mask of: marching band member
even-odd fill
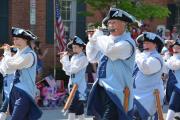
[[[132,95],[133,81],[132,76],[135,54],[135,42],[131,37],[130,33],[126,31],[127,24],[134,22],[134,17],[122,10],[115,8],[111,8],[109,12],[103,21],[104,24],[107,25],[110,31],[110,35],[103,35],[102,31],[97,29],[91,38],[89,36],[89,41],[86,47],[86,52],[88,60],[93,63],[98,63],[97,75],[97,79],[94,84],[92,89],[88,97],[88,101],[87,114],[95,116],[95,119],[112,120],[126,120],[130,119],[125,111],[123,107],[124,101],[124,96],[123,92],[125,87],[128,87],[130,91],[129,104],[128,108],[130,112],[133,106],[133,93]]]
[[[92,84],[92,82],[93,84],[96,78],[97,63],[89,63],[86,70],[87,78],[87,82],[91,84],[87,84],[89,85],[91,86],[87,86],[91,88]],[[92,36],[93,35],[96,28],[94,24],[93,23],[89,23],[87,26],[87,27],[86,31],[85,31],[87,35],[86,40],[87,40],[86,43],[88,42],[88,38]]]
[[[163,83],[161,79],[162,72],[164,67],[163,62],[163,60],[160,54],[161,50],[163,46],[163,40],[157,35],[153,33],[149,32],[144,32],[143,34],[139,35],[137,39],[136,40],[138,44],[142,44],[143,51],[141,52],[137,49],[135,60],[135,66],[133,74],[134,82],[134,99],[135,97],[134,104],[134,117],[138,118],[139,116],[141,120],[147,120],[150,118],[153,120],[159,119],[155,117],[158,115],[157,114],[156,109],[156,100],[153,94],[154,90],[158,89],[160,93],[160,98],[161,104],[164,96],[163,91]]]
[[[75,94],[75,97],[74,97],[71,105],[68,111],[69,112],[68,116],[68,120],[75,120],[75,116],[77,115],[79,120],[84,120],[84,106],[83,104],[86,99],[86,92],[87,84],[85,78],[85,71],[88,64],[88,61],[86,56],[84,52],[83,51],[85,47],[85,44],[79,37],[75,36],[73,40],[73,42],[72,40],[70,45],[69,43],[69,47],[72,47],[73,55],[72,54],[70,61],[69,58],[70,55],[66,52],[61,56],[60,62],[61,62],[63,66],[63,70],[67,73],[66,74],[70,76],[68,87],[69,88],[69,92],[70,90],[74,84],[76,84],[78,85],[78,89]]]
[[[3,86],[3,102],[0,109],[0,120],[6,120],[7,115],[6,114],[7,110],[8,111],[9,95],[9,94],[11,90],[14,77],[14,72],[16,71],[12,71],[12,72],[13,73],[4,75]],[[10,50],[12,55],[12,57],[15,53],[16,55],[17,49],[18,48],[11,48],[11,50]]]
[[[11,90],[9,101],[9,111],[11,115],[11,120],[36,120],[40,117],[42,113],[36,105],[35,101],[36,85],[35,86],[36,70],[37,59],[36,55],[33,50],[29,47],[31,41],[36,39],[36,36],[32,33],[30,31],[19,28],[12,27],[12,34],[14,46],[18,49],[17,53],[13,56],[11,56],[10,50],[10,46],[6,44],[5,46],[4,44],[4,58],[1,63],[0,72],[4,74],[8,74],[12,72],[12,71],[16,71],[15,76],[13,82],[13,86]]]
[[[166,63],[165,63],[168,68],[169,69],[171,70],[174,77],[173,77],[176,82],[174,86],[172,94],[170,98],[169,108],[168,111],[166,120],[173,120],[173,119],[175,115],[175,113],[180,112],[180,103],[179,105],[180,97],[180,39],[179,39],[174,43],[173,48],[173,52],[174,52],[172,57],[169,58],[171,59],[168,59]],[[180,115],[179,116],[180,118]]]

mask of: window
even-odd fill
[[[60,0],[60,4],[61,14],[63,16],[61,16],[63,20],[65,30],[66,38],[68,38],[74,36],[76,32],[76,0]]]

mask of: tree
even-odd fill
[[[126,11],[134,16],[138,19],[144,20],[147,19],[157,18],[162,19],[169,16],[170,12],[166,6],[162,6],[155,4],[153,4],[145,3],[144,0],[78,0],[79,2],[83,2],[91,6],[94,11],[97,10],[100,12],[103,17],[105,17],[106,14],[110,7],[115,6],[118,8],[122,8],[121,9]],[[87,16],[90,16],[94,14],[94,13],[87,11],[83,12],[80,13]]]

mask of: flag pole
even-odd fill
[[[56,79],[56,33],[55,35],[56,29],[56,0],[53,0],[53,7],[54,21],[54,76],[53,74],[55,81]]]

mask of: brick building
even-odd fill
[[[6,43],[11,43],[11,27],[13,26],[17,27],[21,27],[25,29],[29,29],[35,33],[38,37],[39,42],[40,40],[41,45],[40,45],[42,50],[46,48],[50,48],[47,56],[45,59],[45,64],[47,64],[48,65],[45,67],[49,67],[53,66],[54,62],[54,47],[53,43],[54,31],[53,24],[54,26],[53,17],[53,0],[5,0],[1,0],[0,9],[0,42],[1,44]]]
[[[68,37],[71,37],[75,35],[79,35],[81,38],[85,38],[85,34],[86,24],[92,22],[94,23],[98,21],[99,22],[101,22],[103,18],[99,11],[93,11],[95,13],[94,16],[88,17],[84,17],[79,15],[78,13],[84,11],[92,11],[91,7],[87,5],[86,4],[77,2],[77,0],[61,0],[61,11],[63,14],[62,18],[63,18],[66,28],[66,33]],[[167,6],[171,12],[171,14],[170,16],[166,18],[161,20],[159,19],[151,19],[143,21],[145,22],[145,23],[150,25],[151,32],[152,31],[156,31],[156,27],[159,25],[163,25],[169,29],[172,29],[173,26],[175,26],[180,29],[180,0],[154,0],[148,1],[150,0],[145,0],[148,4],[148,2],[161,5],[163,6]]]
[[[0,44],[4,43],[11,42],[10,31],[10,30],[12,26],[21,27],[32,30],[39,38],[40,43],[41,41],[41,46],[42,50],[46,48],[49,48],[49,52],[47,57],[45,59],[45,63],[48,65],[45,67],[53,67],[56,62],[54,52],[53,38],[54,34],[53,9],[53,0],[1,0],[0,9]],[[60,0],[60,4],[61,8],[62,16],[65,27],[66,34],[67,38],[72,37],[75,35],[77,35],[84,39],[85,38],[85,34],[86,24],[90,22],[93,22],[102,21],[103,17],[101,15],[98,11],[95,11],[95,15],[91,17],[84,17],[78,14],[81,11],[89,11],[90,9],[91,8],[83,3],[78,3],[77,0]],[[151,20],[146,20],[145,22],[151,25],[151,30],[155,32],[157,25],[164,25],[171,30],[172,26],[177,26],[180,30],[180,0],[153,0],[149,1],[147,0],[145,1],[149,2],[166,6],[168,6],[169,10],[171,11],[171,15],[166,19],[160,20],[155,19]]]

